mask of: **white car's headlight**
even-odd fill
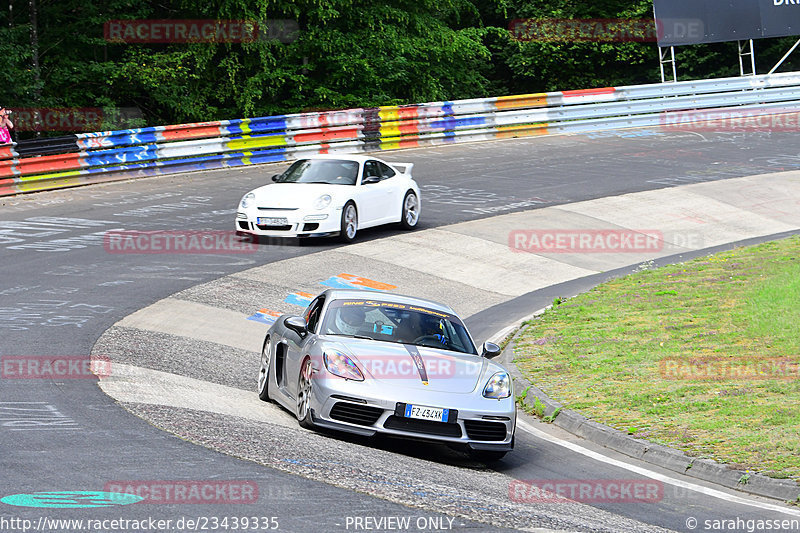
[[[325,194],[316,199],[313,204],[313,208],[319,210],[327,208],[330,204],[332,200],[332,196]]]
[[[483,391],[483,396],[492,399],[501,399],[509,397],[511,394],[511,381],[507,372],[502,371],[494,374],[489,380]]]
[[[255,198],[255,193],[251,192],[245,195],[242,199],[240,204],[242,208],[246,209],[250,207],[252,205]]]
[[[345,354],[335,350],[328,349],[323,352],[323,358],[326,369],[331,373],[342,378],[358,381],[363,381],[364,377],[357,365]]]

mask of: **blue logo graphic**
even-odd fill
[[[54,491],[52,492],[38,492],[30,494],[17,494],[3,497],[0,501],[10,505],[25,507],[54,508],[91,508],[133,504],[143,500],[144,498],[133,494],[95,491]]]

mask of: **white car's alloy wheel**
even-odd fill
[[[341,239],[346,242],[352,242],[356,237],[358,225],[358,216],[356,208],[353,203],[347,203],[344,207],[342,216],[341,229]]]
[[[417,196],[414,192],[409,191],[405,196],[402,209],[402,218],[401,223],[404,228],[411,229],[415,227],[419,219],[419,204]]]

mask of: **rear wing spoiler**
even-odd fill
[[[414,165],[413,163],[386,162],[396,168],[402,173],[407,175],[411,175],[411,172]]]

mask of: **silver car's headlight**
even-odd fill
[[[313,204],[313,209],[319,210],[327,208],[330,204],[332,200],[332,196],[325,194],[316,199]]]
[[[326,369],[331,373],[342,378],[358,381],[363,381],[364,377],[357,365],[345,354],[335,350],[328,349],[323,352],[323,358]]]
[[[252,205],[255,198],[255,194],[251,192],[245,195],[242,199],[240,204],[242,208],[246,209],[250,207]]]
[[[494,374],[487,383],[483,391],[483,396],[492,399],[501,399],[509,397],[511,394],[511,381],[507,372],[502,371]]]

